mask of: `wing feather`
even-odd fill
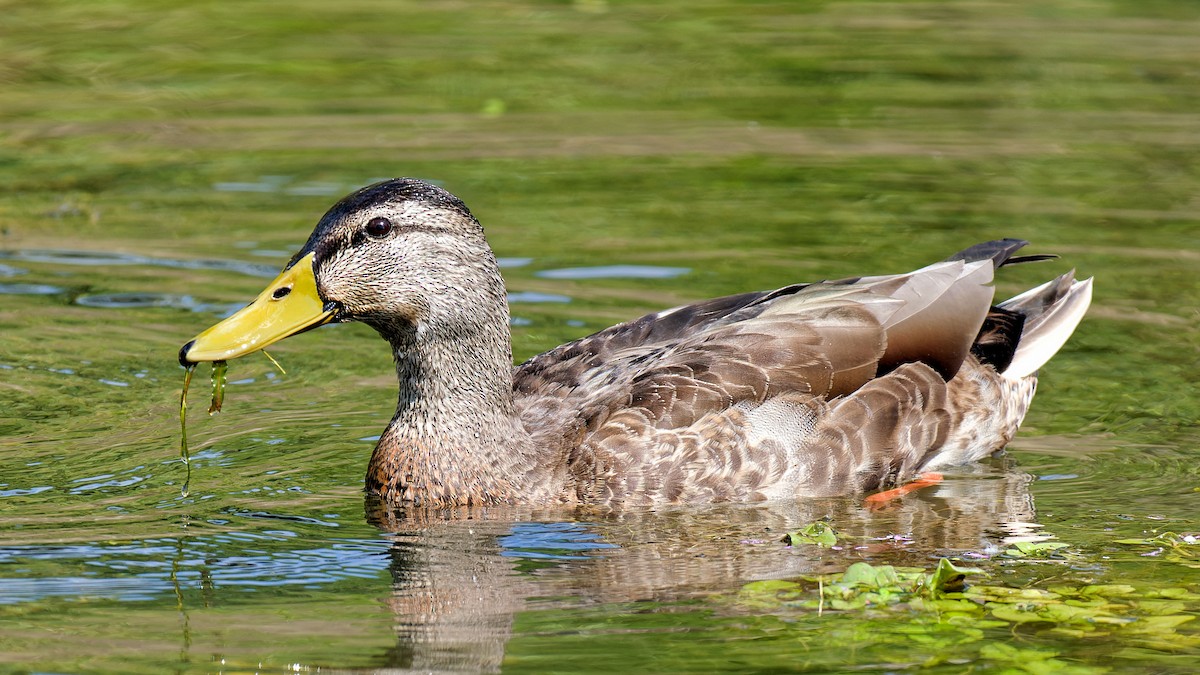
[[[993,366],[1008,360],[1015,340],[1041,337],[1029,327],[1037,321],[1068,326],[1044,330],[1058,346],[1083,312],[1070,307],[1062,321],[1052,311],[1060,297],[1075,293],[1085,307],[1087,287],[1065,280],[991,308],[993,270],[1003,264],[1039,260],[1045,256],[1012,257],[1025,242],[1002,239],[973,247],[939,263],[905,274],[793,285],[772,291],[728,296],[647,315],[538,355],[514,369],[514,387],[523,422],[540,444],[563,448],[566,479],[579,501],[691,501],[780,497],[802,490],[834,493],[870,489],[910,477],[948,444],[960,455],[973,457],[1006,439],[978,439],[961,429],[964,405],[950,403],[1000,377]],[[1043,319],[1025,306],[1042,307]]]

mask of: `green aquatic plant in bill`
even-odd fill
[[[188,496],[190,487],[191,469],[190,455],[187,437],[186,415],[187,407],[187,395],[195,368],[193,364],[185,369],[185,377],[180,397],[180,424],[181,430],[180,455],[186,469],[186,476],[181,492],[184,497]],[[209,415],[217,414],[222,409],[224,398],[224,392],[227,381],[227,361],[213,361],[211,375],[212,388],[211,401],[208,410]]]
[[[186,401],[196,364],[191,364],[185,368],[185,377],[180,397],[180,455],[187,471],[182,491],[182,496],[187,496],[189,492],[191,472],[191,467],[187,431],[186,415],[187,405]],[[214,415],[222,410],[227,379],[228,362],[224,360],[212,361],[211,380],[211,399],[207,414]],[[260,352],[285,376],[286,372],[276,359],[264,350]]]
[[[211,416],[221,411],[224,398],[224,392],[227,381],[228,361],[217,361],[212,364],[211,376],[212,384],[212,397],[208,412]]]
[[[186,399],[194,371],[195,366],[185,368],[185,377],[180,396],[180,408],[179,415],[181,431],[180,450],[180,456],[186,470],[186,477],[181,491],[183,496],[187,496],[189,492],[191,468],[186,425]]]

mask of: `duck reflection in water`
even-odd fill
[[[432,509],[391,504],[370,496],[366,501],[366,517],[392,539],[390,566],[393,590],[385,601],[393,614],[397,643],[378,665],[420,671],[498,671],[502,665],[517,615],[521,611],[582,608],[607,603],[682,601],[736,590],[751,581],[840,572],[856,561],[928,568],[932,556],[982,556],[1014,542],[1042,539],[1028,488],[1032,477],[1017,470],[1003,455],[966,468],[935,487],[909,494],[880,508],[864,505],[862,498],[834,497],[783,503],[615,510],[590,508],[541,510],[524,507],[463,507]],[[788,546],[781,541],[787,532],[824,519],[839,531],[840,550]]]

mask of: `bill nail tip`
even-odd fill
[[[187,354],[191,347],[195,344],[195,340],[191,340],[181,347],[178,357],[180,365],[186,368],[196,365],[187,358]]]

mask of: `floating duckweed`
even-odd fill
[[[840,574],[807,576],[794,580],[755,581],[744,585],[733,602],[763,613],[809,612],[823,621],[838,621],[831,613],[858,613],[859,620],[873,621],[882,616],[889,623],[903,613],[903,625],[918,628],[893,630],[882,623],[880,633],[871,635],[877,644],[886,641],[911,646],[978,644],[987,629],[1021,630],[1029,639],[1043,634],[1127,641],[1137,647],[1172,653],[1193,652],[1200,644],[1200,636],[1184,624],[1195,622],[1194,607],[1200,595],[1185,587],[1144,589],[1131,584],[1063,584],[1041,589],[986,585],[991,572],[958,566],[943,557],[932,572],[921,569],[856,562]],[[1094,671],[1074,670],[1063,660],[1058,665],[1018,669],[1023,673],[1061,673]],[[977,656],[1005,662],[1011,658],[984,647]],[[966,584],[968,575],[977,575],[984,583]]]

